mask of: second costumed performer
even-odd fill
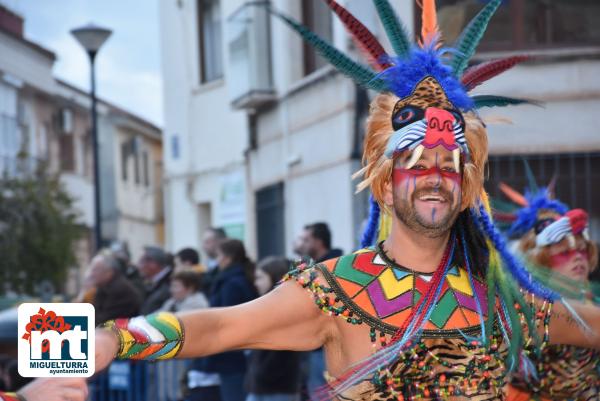
[[[588,214],[582,209],[569,209],[565,204],[553,198],[551,186],[547,188],[539,188],[532,180],[529,191],[523,195],[504,184],[499,187],[504,193],[518,207],[511,211],[505,210],[497,214],[497,218],[511,223],[507,233],[511,238],[518,238],[518,249],[535,267],[530,270],[541,280],[551,286],[558,287],[570,298],[592,303],[598,296],[598,286],[590,282],[588,275],[598,262],[598,249],[588,235]],[[530,355],[520,361],[518,372],[512,376],[512,382],[508,392],[508,401],[553,400],[600,401],[600,354],[596,350],[566,345],[549,345],[543,349],[539,355]]]
[[[332,0],[328,4],[339,17],[369,60],[370,67],[359,64],[288,17],[270,10],[313,45],[332,65],[358,83],[379,93],[371,105],[364,147],[361,189],[370,188],[373,199],[371,219],[364,240],[366,249],[316,265],[301,265],[277,288],[257,300],[238,306],[173,314],[165,313],[115,321],[96,333],[97,369],[105,369],[114,358],[155,360],[175,357],[192,358],[238,349],[311,350],[324,346],[330,386],[323,391],[323,399],[366,400],[503,400],[508,373],[518,365],[518,356],[525,347],[534,353],[546,342],[600,348],[600,337],[590,335],[577,319],[569,319],[569,309],[600,333],[600,314],[594,306],[564,302],[558,293],[532,280],[526,270],[509,252],[492,223],[487,197],[483,189],[484,167],[487,160],[487,136],[485,126],[477,114],[477,107],[523,103],[519,99],[469,96],[468,91],[522,59],[507,59],[467,68],[468,62],[501,0],[490,0],[473,20],[450,52],[443,48],[437,28],[435,4],[430,0],[422,0],[423,31],[418,45],[412,44],[387,0],[373,0],[396,56],[390,57],[372,34],[353,16]]]

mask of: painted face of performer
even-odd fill
[[[581,234],[575,236],[575,242],[574,247],[568,238],[564,238],[561,242],[554,244],[548,246],[548,262],[553,271],[555,271],[572,279],[580,281],[587,281],[590,270],[590,266],[587,241],[586,241]]]
[[[403,152],[396,158],[392,177],[393,207],[396,217],[412,230],[434,238],[445,235],[453,224],[460,212],[461,182],[461,174],[456,170],[452,152],[443,146],[437,146],[430,149],[425,148],[420,158],[411,168],[404,168],[411,157],[411,152]]]

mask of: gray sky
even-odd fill
[[[69,32],[73,28],[79,27],[91,22],[113,30],[113,34],[103,46],[97,57],[97,89],[100,97],[113,103],[160,126],[163,122],[162,107],[162,91],[160,69],[158,0],[0,0],[2,4],[22,15],[25,19],[25,37],[53,51],[57,57],[54,67],[55,76],[85,90],[89,90],[89,65],[86,54]]]

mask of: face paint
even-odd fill
[[[568,263],[577,256],[579,256],[585,260],[588,260],[588,254],[587,250],[573,249],[575,250],[569,250],[556,254],[550,256],[549,259],[550,263],[550,267],[557,268],[562,266]]]
[[[423,159],[418,162],[414,168],[394,167],[392,176],[393,186],[394,211],[397,217],[409,227],[418,232],[422,232],[432,237],[442,235],[450,228],[459,212],[460,203],[456,199],[460,193],[456,194],[457,186],[460,190],[462,175],[454,171],[453,164],[449,164],[448,157],[441,163],[443,156],[434,150],[426,150],[426,153],[422,155]],[[429,165],[433,167],[426,168]]]
[[[572,242],[565,238],[560,242],[549,246],[547,250],[548,254],[548,266],[555,272],[575,280],[582,281],[587,281],[590,270],[589,255],[587,241],[580,235],[576,238],[572,237]]]
[[[394,167],[393,178],[394,186],[400,185],[404,180],[412,178],[416,182],[417,178],[428,176],[437,175],[439,180],[441,181],[441,178],[446,178],[452,180],[454,186],[461,183],[462,178],[460,173],[453,172],[451,171],[443,170],[436,166],[428,169],[406,169],[398,167]]]

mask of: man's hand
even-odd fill
[[[116,334],[108,329],[97,329],[95,335],[95,372],[97,373],[106,368],[113,360],[119,349],[119,341]]]
[[[88,390],[85,378],[39,378],[30,383],[17,392],[28,401],[85,401],[87,398]]]

